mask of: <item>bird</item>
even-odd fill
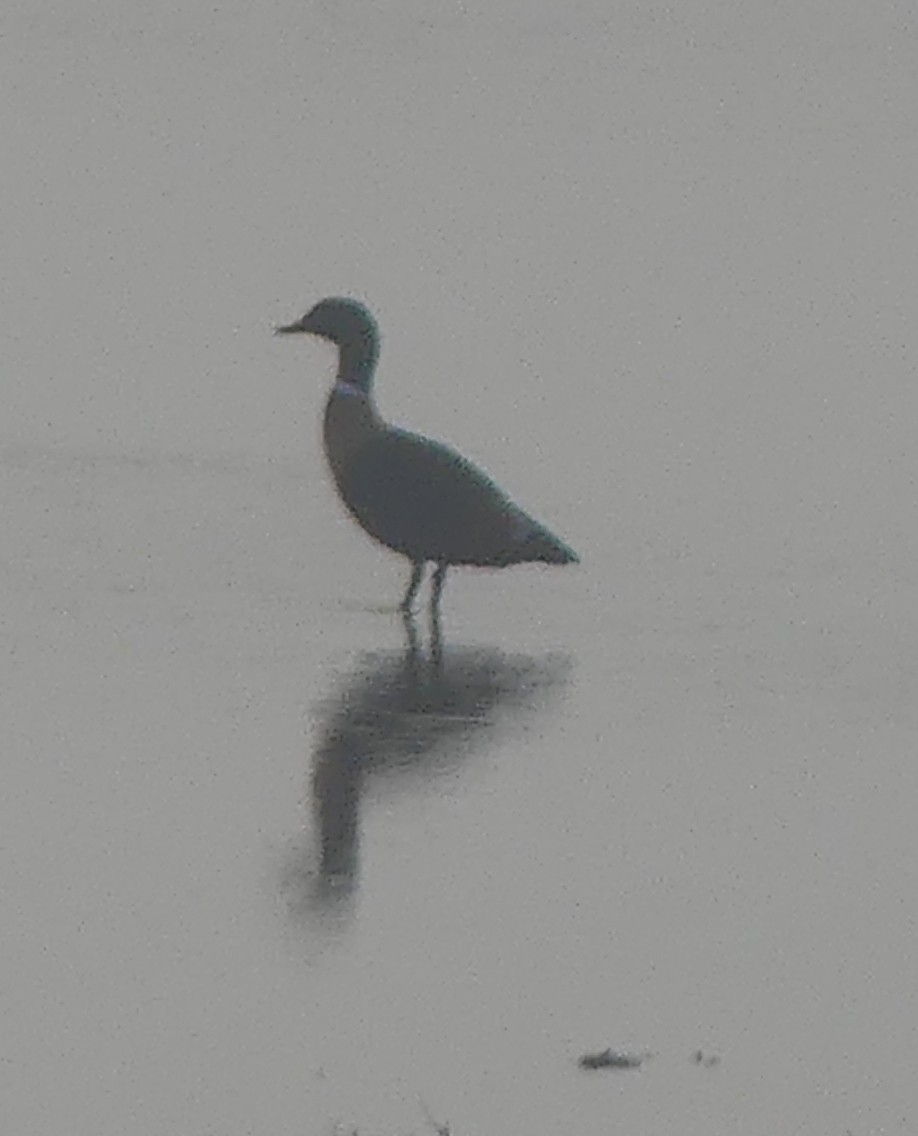
[[[330,297],[320,300],[296,322],[274,328],[277,335],[309,334],[331,342],[338,350],[337,376],[324,410],[323,445],[338,494],[351,515],[373,539],[411,561],[411,575],[399,609],[410,618],[427,563],[434,564],[430,600],[431,619],[438,622],[443,588],[449,566],[503,567],[526,562],[565,564],[580,562],[574,550],[516,505],[482,470],[449,446],[383,421],[375,405],[373,385],[381,341],[376,321],[365,304],[348,297]]]

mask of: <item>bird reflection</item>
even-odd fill
[[[405,649],[363,654],[322,705],[320,737],[314,755],[312,797],[318,845],[318,867],[309,886],[308,908],[333,906],[353,892],[359,875],[360,799],[369,779],[386,777],[390,782],[446,772],[459,767],[508,716],[536,708],[566,677],[569,662],[562,656],[533,657],[521,654],[507,654],[488,648],[452,648],[444,655],[436,621],[431,628],[430,650],[422,652],[414,619],[404,617]]]

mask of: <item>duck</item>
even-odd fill
[[[380,350],[380,333],[375,319],[365,304],[348,297],[330,297],[321,300],[295,322],[274,328],[277,335],[309,334],[332,343],[339,353],[336,378],[324,409],[323,446],[337,492],[346,509],[371,538],[410,561],[411,573],[399,610],[410,618],[427,563],[433,565],[430,598],[431,620],[439,621],[441,598],[448,569],[452,566],[500,568],[531,561],[562,565],[580,562],[572,548],[513,502],[485,472],[447,445],[385,422],[376,408],[373,387]]]

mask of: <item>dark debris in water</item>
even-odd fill
[[[648,1058],[650,1054],[634,1054],[618,1052],[608,1048],[602,1052],[585,1054],[579,1058],[578,1064],[581,1069],[590,1070],[608,1069],[621,1070],[630,1070],[639,1069]]]
[[[692,1060],[694,1064],[707,1068],[711,1068],[717,1066],[720,1062],[720,1057],[714,1054],[706,1054],[703,1050],[699,1049],[692,1054]]]

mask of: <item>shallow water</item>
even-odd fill
[[[918,516],[911,211],[915,85],[908,35],[893,6],[861,12],[812,1],[776,15],[758,5],[549,9],[537,4],[236,5],[152,14],[130,4],[59,7],[51,2],[11,7],[4,42],[10,264],[4,297],[5,414],[1,434],[4,791],[0,798],[0,934],[4,1129],[20,1134],[417,1134],[448,1124],[451,1133],[911,1133],[915,1130],[916,698]],[[413,631],[395,614],[407,569],[351,526],[330,489],[316,434],[332,360],[320,344],[279,344],[270,328],[336,291],[363,295],[383,325],[380,407],[397,422],[453,442],[582,555],[581,566],[449,574],[439,651],[421,610]],[[609,1050],[640,1066],[584,1070],[580,1058]]]

